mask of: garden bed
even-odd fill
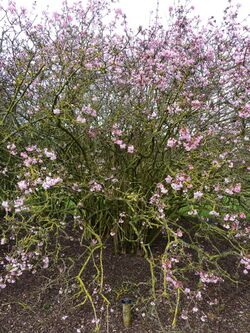
[[[98,295],[91,289],[100,322],[100,332],[134,332],[138,333],[177,332],[197,332],[203,333],[207,332],[220,333],[228,332],[243,333],[247,332],[250,307],[250,295],[246,277],[237,285],[227,282],[207,288],[203,299],[198,302],[198,311],[190,315],[187,320],[179,319],[175,330],[171,329],[172,313],[169,301],[159,296],[156,300],[152,300],[150,293],[150,273],[147,262],[143,257],[126,254],[122,255],[114,255],[111,245],[107,245],[103,257],[105,280],[104,293],[111,303],[108,309]],[[33,332],[50,333],[93,332],[95,327],[93,312],[88,301],[81,307],[76,307],[81,299],[76,300],[72,296],[78,291],[73,277],[77,274],[82,259],[77,260],[81,251],[78,244],[72,242],[66,254],[67,258],[75,258],[75,264],[69,270],[70,262],[66,259],[48,270],[43,270],[34,275],[27,273],[21,277],[17,283],[9,286],[1,292],[0,322],[1,326],[0,332],[14,333],[19,332],[28,333]],[[133,299],[133,320],[131,329],[124,329],[122,322],[122,309],[121,300],[125,295]],[[90,289],[93,278],[93,267],[89,267],[84,276],[84,281]],[[204,322],[200,319],[204,314],[207,316]],[[187,299],[183,304],[183,308],[188,304]]]

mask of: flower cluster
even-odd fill
[[[178,146],[179,148],[182,144],[186,151],[190,151],[195,149],[200,145],[201,141],[203,138],[203,136],[201,135],[192,136],[188,128],[181,128],[179,131],[179,136],[178,140],[177,140],[173,138],[169,138],[167,142],[167,147],[173,148]]]
[[[204,283],[205,284],[211,283],[215,284],[219,282],[221,282],[224,280],[221,277],[217,276],[213,273],[209,272],[204,272],[202,271],[198,273],[200,277],[200,281]]]
[[[248,256],[244,256],[246,257],[242,257],[242,259],[240,261],[241,264],[244,265],[244,269],[243,272],[244,274],[248,274],[248,273],[250,270],[250,257]]]
[[[177,263],[180,261],[176,258],[173,257],[169,260],[164,260],[162,264],[162,267],[166,274],[166,281],[171,283],[171,284],[175,289],[180,288],[182,288],[183,285],[182,282],[177,280],[174,276],[172,268],[173,264],[173,263]]]
[[[89,182],[89,187],[91,192],[102,192],[103,190],[103,185],[102,185],[99,183],[93,180]]]
[[[111,130],[112,136],[112,141],[122,149],[127,149],[127,152],[131,154],[135,153],[134,152],[134,146],[132,145],[127,145],[126,142],[125,144],[122,138],[123,131],[119,129],[119,128],[118,124],[114,124],[112,127],[112,132]]]
[[[26,252],[22,250],[18,250],[15,256],[7,255],[0,263],[0,268],[4,272],[0,277],[0,289],[4,289],[7,285],[7,284],[11,284],[16,283],[17,279],[25,272],[28,271],[34,274],[37,272],[36,266],[40,261],[43,263],[42,268],[48,268],[49,264],[49,260],[47,256],[43,257],[39,251],[35,252]]]
[[[173,178],[172,176],[168,175],[165,179],[166,183],[169,184],[174,191],[178,191],[183,190],[184,193],[189,192],[187,191],[193,187],[190,176],[184,173],[179,173]]]

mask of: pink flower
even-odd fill
[[[28,158],[28,154],[25,152],[21,152],[20,155],[22,158]]]
[[[119,139],[115,139],[114,142],[114,143],[118,145],[122,145],[123,144],[123,140]]]
[[[176,191],[180,190],[183,186],[183,184],[179,182],[175,183],[172,183],[171,185],[172,189],[176,190]]]
[[[215,284],[221,281],[223,281],[223,279],[221,277],[217,276],[212,273],[203,272],[199,272],[201,282],[206,283],[213,283]]]
[[[195,108],[199,108],[201,106],[201,102],[197,100],[195,100],[191,102],[191,105]]]
[[[24,149],[28,152],[38,151],[36,150],[38,150],[36,145],[32,145],[34,146],[29,146]]]
[[[10,211],[9,202],[10,201],[3,201],[2,203],[2,207],[7,211],[5,212]]]
[[[56,185],[62,181],[63,180],[59,177],[55,178],[50,178],[52,177],[47,176],[45,180],[42,185],[42,187],[46,190]]]
[[[86,123],[86,119],[80,115],[78,115],[76,119],[77,122],[85,124],[83,123]]]
[[[4,281],[2,280],[4,279],[0,278],[0,289],[2,289],[6,288],[6,284],[2,282]]]
[[[12,13],[16,12],[16,6],[15,2],[11,1],[10,1],[8,6],[8,10]]]
[[[56,156],[55,152],[51,151],[50,151],[46,148],[45,147],[44,152],[45,156],[49,158],[51,160],[56,160]]]
[[[180,140],[186,140],[188,143],[191,139],[191,136],[188,128],[181,128],[179,132]]]
[[[82,108],[82,112],[93,117],[96,117],[97,115],[96,111],[89,106],[83,106]]]
[[[235,185],[232,189],[233,192],[236,193],[240,193],[241,191],[241,184],[239,183]]]
[[[130,154],[134,153],[134,146],[133,145],[129,145],[127,148],[128,153],[132,153]]]
[[[167,143],[167,147],[168,147],[172,148],[176,146],[178,142],[176,139],[172,138],[168,139]]]
[[[200,191],[196,191],[198,192],[194,192],[194,199],[198,199],[202,197],[203,195],[204,194]]]
[[[2,245],[5,245],[7,242],[7,240],[4,236],[0,241],[1,246]]]
[[[58,109],[54,109],[53,112],[53,114],[58,115],[62,112]]]
[[[121,136],[122,135],[122,131],[120,129],[113,127],[112,132],[111,131],[112,135],[117,136]]]
[[[171,183],[173,178],[169,175],[165,178],[166,183],[170,184]]]
[[[227,194],[232,195],[233,193],[232,189],[226,188],[225,190],[225,194],[226,192]]]
[[[177,237],[182,237],[183,235],[182,231],[179,229],[178,229],[176,233]]]
[[[17,184],[19,188],[21,191],[25,191],[28,187],[28,184],[26,180],[21,180],[23,181],[19,181]]]
[[[243,273],[246,274],[248,274],[248,272],[250,269],[250,258],[249,256],[247,257],[243,257],[240,261],[241,264],[245,266],[244,269]]]
[[[244,110],[239,112],[239,117],[245,119],[249,118],[250,116],[250,105],[249,103],[245,106]]]
[[[202,296],[201,291],[198,291],[196,295],[196,299],[201,300],[202,300]]]
[[[218,217],[220,214],[214,210],[213,210],[209,212],[209,216],[210,215]]]
[[[16,145],[12,143],[13,144],[9,144],[8,143],[7,148],[10,152],[11,155],[16,155],[17,154],[16,149]]]
[[[119,16],[119,15],[123,15],[122,9],[118,8],[116,9],[115,10],[115,14]]]
[[[157,186],[157,188],[159,188],[161,193],[164,194],[168,193],[168,191],[164,186],[162,183],[158,183]]]
[[[239,216],[241,219],[245,219],[246,217],[246,215],[245,214],[241,212],[239,215]]]
[[[48,257],[44,257],[42,261],[43,261],[43,268],[45,268],[45,269],[49,267],[49,258]]]
[[[215,168],[220,168],[221,164],[216,160],[214,160],[213,159],[212,164]]]
[[[19,198],[15,200],[14,201],[14,207],[17,208],[22,207],[24,203],[24,202],[23,198]]]
[[[89,183],[90,187],[90,191],[93,192],[101,192],[103,189],[102,185],[96,182],[97,181],[92,181]]]
[[[158,193],[155,193],[150,199],[149,203],[152,204],[156,204],[156,206],[159,202],[160,196]]]
[[[85,63],[85,68],[89,69],[93,69],[94,65],[91,63]]]
[[[197,148],[199,145],[203,137],[201,136],[197,136],[197,137],[192,139],[185,143],[184,142],[184,147],[186,151],[190,151]]]
[[[181,317],[183,320],[187,320],[188,318],[187,314],[185,313],[187,312],[183,312],[181,315]]]

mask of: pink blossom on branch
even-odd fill
[[[133,154],[134,152],[134,146],[132,145],[128,145],[127,149],[128,153]]]
[[[49,189],[62,182],[62,179],[59,177],[53,178],[49,176],[46,176],[45,181],[43,181],[42,186],[45,190]]]
[[[168,139],[167,143],[167,147],[173,148],[174,147],[178,144],[178,141],[176,139],[172,138]]]
[[[199,199],[203,196],[203,192],[199,191],[195,192],[194,193],[194,199]]]
[[[57,108],[53,110],[53,114],[56,115],[60,115],[61,112],[59,108],[58,110]]]

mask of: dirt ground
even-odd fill
[[[174,310],[170,305],[169,300],[159,297],[153,300],[150,295],[151,287],[149,265],[143,257],[128,255],[115,255],[108,245],[104,253],[104,295],[109,299],[110,303],[108,307],[95,290],[94,275],[94,266],[89,267],[83,277],[86,286],[91,292],[97,311],[97,316],[100,326],[100,332],[115,333],[155,333],[159,332],[174,333],[229,333],[249,333],[250,321],[250,298],[249,285],[246,277],[244,283],[236,285],[227,282],[207,289],[204,296],[203,300],[199,302],[199,310],[190,314],[187,320],[179,318],[175,329],[170,328]],[[95,325],[93,311],[88,300],[83,306],[76,306],[85,299],[81,296],[77,299],[73,297],[77,291],[77,285],[74,277],[80,269],[80,263],[73,265],[70,260],[66,259],[46,270],[41,270],[38,274],[25,273],[16,284],[10,285],[0,292],[0,333],[77,333],[89,333],[94,332]],[[122,320],[122,308],[121,299],[126,296],[131,297],[132,301],[132,326],[128,329],[124,328]],[[69,246],[72,259],[77,257],[82,250],[76,245]],[[206,317],[204,321],[200,319],[205,313]]]

